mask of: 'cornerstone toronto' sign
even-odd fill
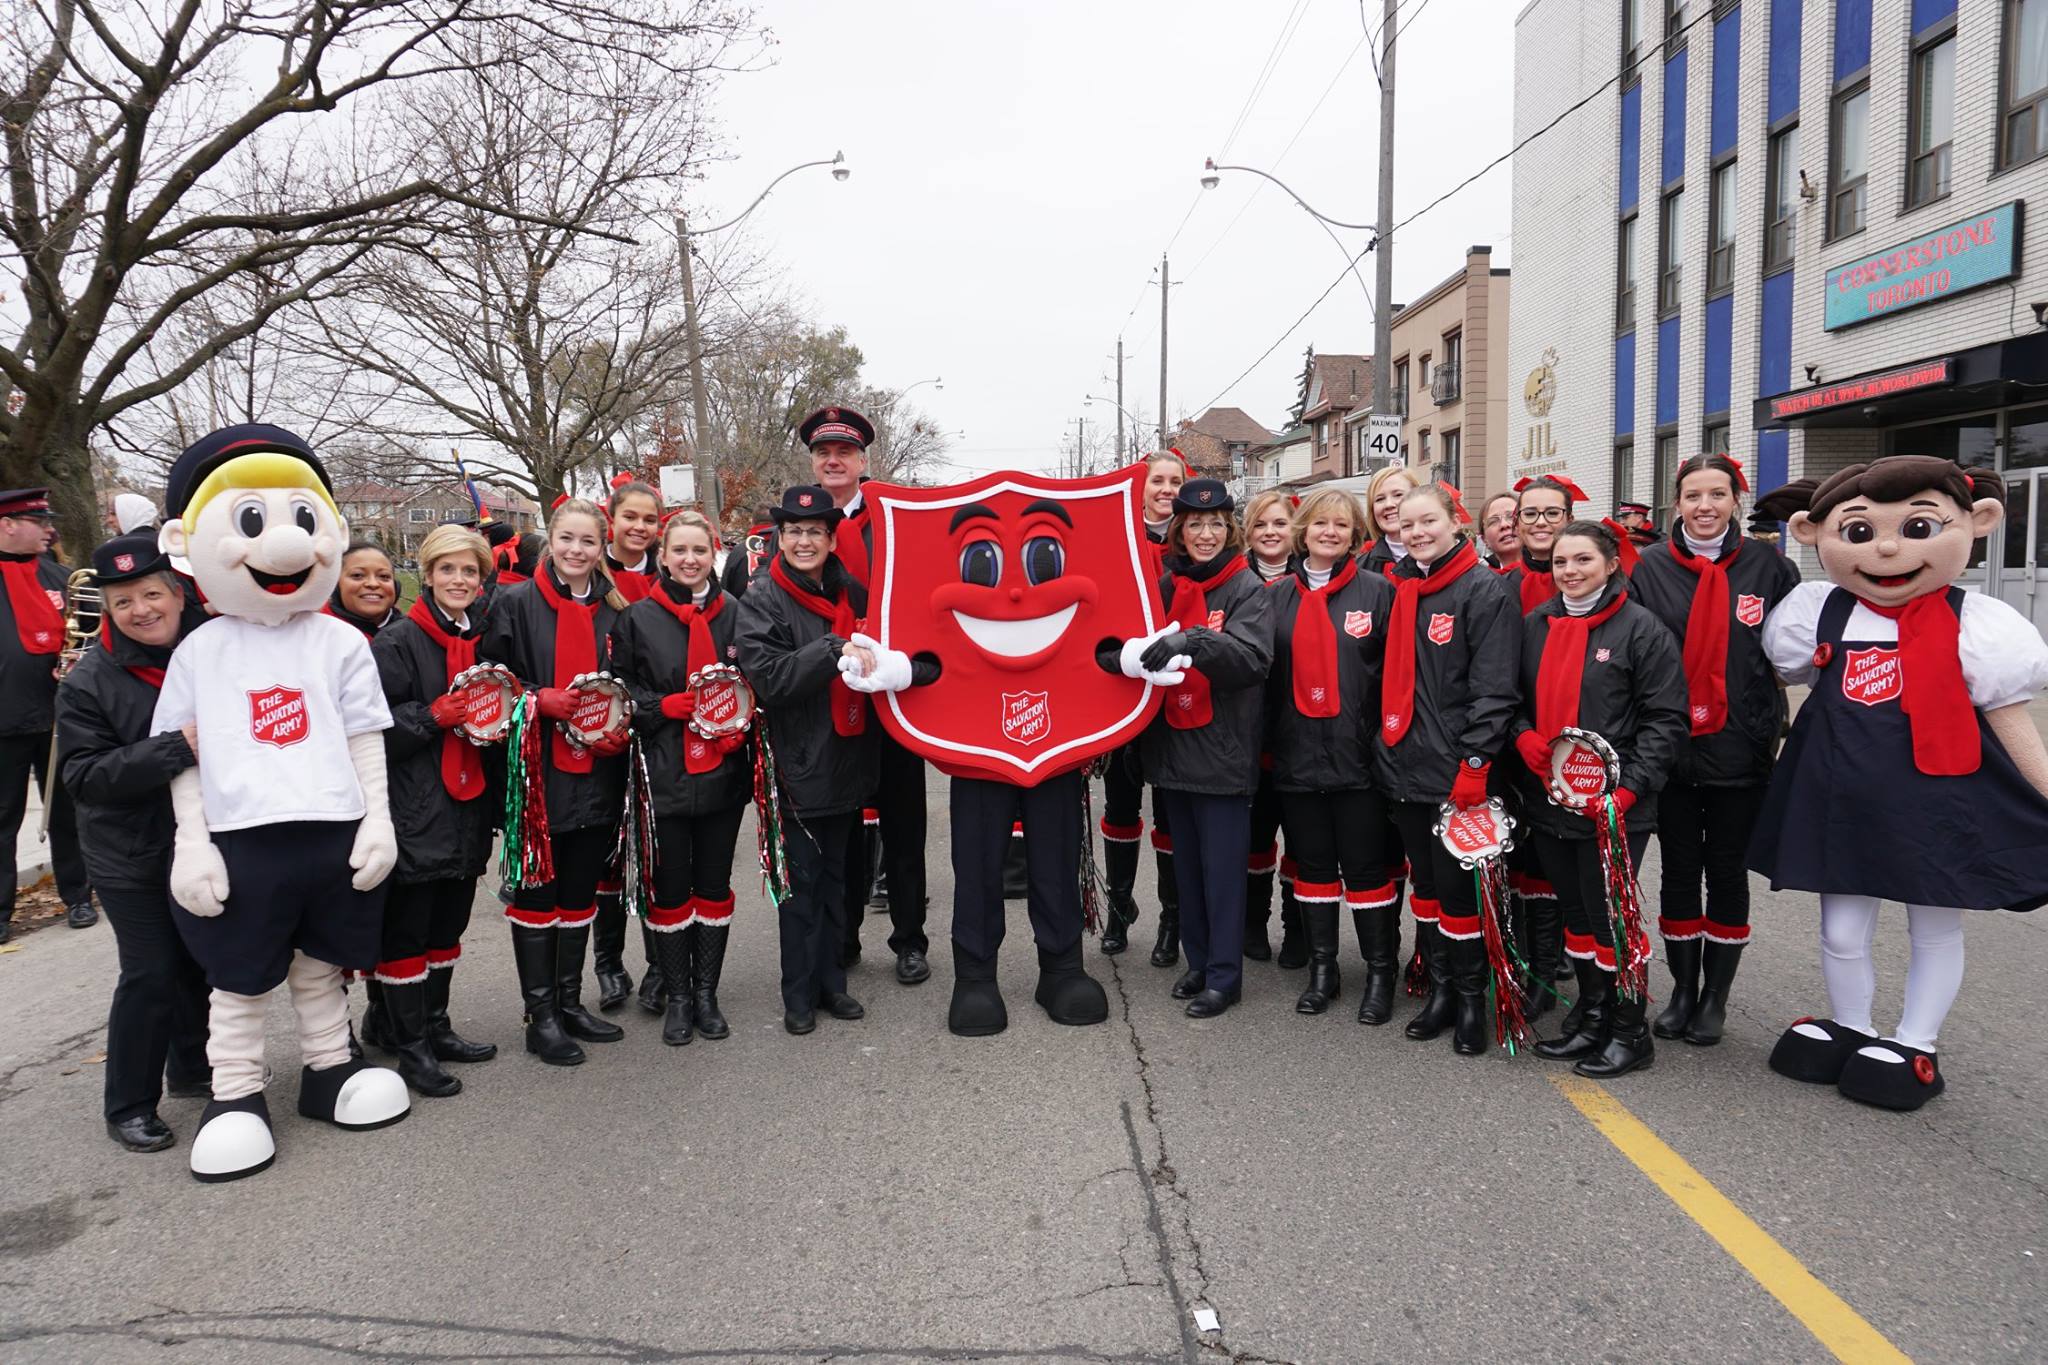
[[[2018,270],[2022,202],[2016,200],[1938,229],[1880,253],[1835,266],[1828,274],[1824,325],[1827,330],[1843,328],[1955,296],[1973,288],[2012,277]]]

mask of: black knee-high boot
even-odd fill
[[[1671,1039],[1683,1037],[1699,1002],[1701,970],[1703,958],[1703,943],[1700,937],[1685,939],[1664,939],[1666,961],[1673,980],[1673,988],[1665,1007],[1656,1017],[1653,1026],[1656,1036]]]
[[[1275,872],[1269,868],[1263,872],[1247,872],[1246,916],[1243,955],[1248,960],[1269,961],[1273,955],[1268,927],[1271,911]]]
[[[1128,947],[1128,930],[1139,918],[1134,893],[1139,853],[1135,840],[1116,840],[1105,837],[1103,843],[1105,889],[1107,908],[1101,940],[1101,952],[1112,955],[1123,952]]]
[[[730,1028],[720,1009],[717,994],[730,933],[730,923],[712,924],[697,923],[684,931],[693,937],[691,990],[693,1013],[698,1033],[708,1041],[723,1040],[729,1036]]]
[[[1179,905],[1172,852],[1155,849],[1155,861],[1158,879],[1158,897],[1161,907],[1159,928],[1150,960],[1155,967],[1172,967],[1179,959]]]
[[[1622,998],[1616,993],[1611,972],[1607,989],[1614,1002],[1610,1006],[1606,1041],[1598,1052],[1579,1059],[1573,1070],[1581,1075],[1597,1078],[1613,1078],[1651,1065],[1654,1058],[1654,1045],[1650,1029],[1645,1019],[1647,1001],[1645,997]]]
[[[564,1031],[557,1007],[556,941],[557,931],[553,928],[535,928],[514,923],[511,928],[516,969],[522,995],[526,1028],[525,1049],[550,1065],[565,1066],[581,1064],[586,1054]]]
[[[1451,982],[1447,946],[1435,921],[1417,921],[1417,945],[1427,972],[1427,993],[1421,1008],[1404,1029],[1405,1036],[1417,1040],[1432,1040],[1453,1024],[1458,1011],[1457,993]]]
[[[687,984],[692,978],[692,925],[655,934],[659,963],[664,979]],[[694,1018],[692,995],[686,984],[668,992],[661,1040],[669,1046],[682,1046],[692,1042]]]
[[[1689,1043],[1700,1046],[1712,1046],[1720,1041],[1724,1032],[1729,993],[1744,946],[1707,939],[1703,952],[1702,965],[1703,984],[1697,1004],[1682,1036]]]
[[[1288,970],[1299,969],[1308,963],[1311,951],[1300,902],[1296,899],[1294,878],[1283,875],[1280,879],[1280,910],[1282,925],[1282,940],[1275,959],[1277,965]]]
[[[563,1030],[572,1037],[587,1042],[613,1042],[623,1038],[623,1031],[617,1026],[590,1013],[580,1001],[584,955],[592,927],[587,924],[573,927],[557,926],[553,931],[556,942],[556,1008]]]
[[[1555,979],[1563,950],[1562,909],[1554,898],[1531,897],[1524,900],[1528,942],[1527,950],[1528,979],[1526,1019],[1533,1021],[1549,1011],[1554,998],[1551,982]]]
[[[387,1027],[399,1074],[414,1091],[429,1097],[451,1096],[461,1091],[462,1083],[442,1069],[428,1041],[426,1029],[427,1013],[426,980],[398,984],[382,983]]]
[[[1357,1017],[1359,1023],[1376,1026],[1389,1022],[1392,1016],[1392,1002],[1398,979],[1399,967],[1398,955],[1399,907],[1388,906],[1362,909],[1367,972]]]
[[[396,1046],[388,1027],[386,1008],[383,996],[383,984],[372,977],[363,980],[367,1005],[361,1024],[360,1035],[362,1044],[387,1052],[393,1051]]]
[[[1572,958],[1571,962],[1577,979],[1578,998],[1564,1019],[1560,1037],[1537,1042],[1534,1049],[1538,1055],[1557,1060],[1573,1060],[1595,1054],[1606,1045],[1611,1021],[1609,1015],[1614,974],[1603,971],[1591,958]]]
[[[1461,1055],[1482,1055],[1488,1048],[1488,993],[1490,970],[1484,939],[1476,936],[1469,938],[1447,939],[1445,945],[1456,1002],[1453,1036],[1454,1050]]]
[[[666,1006],[667,986],[659,961],[657,942],[658,936],[643,920],[640,928],[648,967],[638,987],[637,999],[639,1006],[649,1013],[659,1015],[664,1014]]]
[[[1338,962],[1338,915],[1336,902],[1317,902],[1301,906],[1310,947],[1309,978],[1307,986],[1298,998],[1296,1008],[1299,1013],[1321,1014],[1341,995],[1341,980]]]
[[[453,1028],[449,1018],[449,1003],[454,966],[430,968],[426,988],[427,1006],[426,1035],[435,1057],[442,1062],[476,1063],[492,1059],[497,1053],[496,1044],[472,1042],[461,1037]]]
[[[599,1010],[609,1011],[623,1004],[633,990],[633,981],[624,966],[625,912],[621,896],[616,893],[599,893],[597,897],[597,914],[590,931],[594,977],[599,993]]]

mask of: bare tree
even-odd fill
[[[711,425],[718,433],[721,453],[720,472],[725,505],[750,508],[790,483],[809,481],[809,466],[796,440],[797,424],[814,409],[837,400],[857,407],[864,394],[859,379],[863,356],[841,327],[821,332],[784,303],[754,313],[753,326],[722,354],[714,356],[707,379]]]
[[[428,250],[443,204],[507,212],[480,176],[418,173],[406,157],[417,126],[392,116],[388,95],[471,67],[481,33],[491,33],[496,60],[515,63],[547,50],[614,51],[663,68],[678,85],[693,86],[751,34],[749,16],[719,0],[453,0],[431,7],[412,0],[172,0],[152,8],[113,0],[42,0],[0,27],[0,125],[7,192],[0,206],[0,257],[20,280],[6,302],[13,343],[0,346],[0,482],[51,484],[66,542],[81,551],[98,535],[88,441],[96,430],[192,379],[283,311],[319,297],[378,249]],[[265,285],[233,297],[225,287],[254,279]],[[176,323],[199,317],[173,349]],[[156,364],[137,363],[154,344]]]

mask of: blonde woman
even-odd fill
[[[1365,509],[1370,521],[1368,539],[1361,565],[1362,569],[1391,576],[1393,566],[1408,554],[1401,533],[1400,510],[1402,500],[1420,484],[1420,479],[1404,466],[1393,466],[1376,472],[1369,481],[1364,499]]]

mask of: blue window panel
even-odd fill
[[[1794,271],[1789,270],[1767,277],[1763,282],[1759,350],[1758,393],[1761,398],[1788,392],[1791,387],[1791,344]]]
[[[1789,432],[1781,429],[1758,432],[1758,451],[1756,475],[1753,486],[1758,493],[1770,491],[1784,486],[1789,480]]]
[[[1957,7],[1956,0],[1912,0],[1912,32],[1917,35],[1933,25],[1954,15]]]
[[[1687,50],[1682,50],[1666,62],[1663,92],[1663,123],[1661,139],[1661,183],[1667,185],[1682,178],[1684,166],[1687,80]]]
[[[1632,435],[1634,428],[1635,390],[1636,333],[1631,331],[1617,335],[1615,342],[1615,414],[1614,427],[1617,438]]]
[[[1871,36],[1871,0],[1837,0],[1834,39],[1834,79],[1838,82],[1869,65]]]
[[[1730,407],[1730,379],[1732,344],[1732,295],[1723,295],[1707,302],[1705,313],[1705,338],[1703,411],[1710,413],[1728,411]]]
[[[1773,126],[1798,113],[1800,108],[1801,19],[1802,13],[1801,0],[1772,0],[1770,18],[1767,120]]]
[[[1636,207],[1639,198],[1640,160],[1641,83],[1637,82],[1622,93],[1620,118],[1619,211],[1624,214]]]
[[[1656,366],[1655,420],[1659,426],[1676,423],[1678,416],[1679,319],[1675,316],[1661,320],[1658,326]]]
[[[1711,103],[1710,154],[1715,157],[1735,149],[1738,138],[1739,58],[1741,9],[1737,8],[1715,23],[1714,31]]]

